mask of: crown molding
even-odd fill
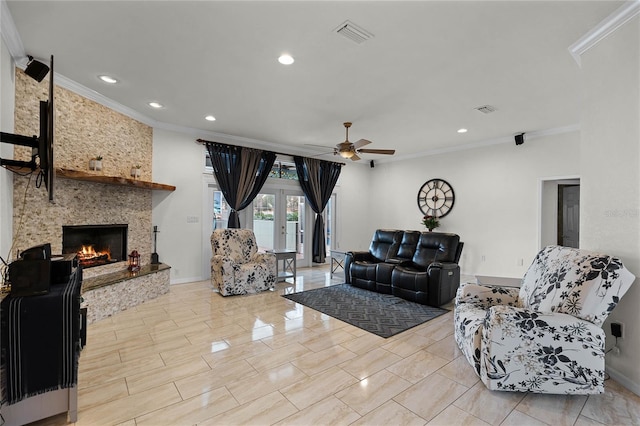
[[[15,62],[26,59],[26,54],[20,37],[7,4],[5,0],[0,0],[0,31],[10,53]]]
[[[135,110],[117,102],[64,76],[55,72],[55,84],[61,87],[74,92],[79,95],[102,105],[113,110],[143,123],[154,128],[158,126],[158,122],[155,120]]]
[[[640,0],[636,0],[627,2],[603,20],[569,47],[568,50],[578,65],[581,66],[581,55],[602,40],[622,26],[631,19],[640,13]]]
[[[392,162],[444,154],[449,153],[474,149],[503,144],[514,144],[514,135],[504,137],[484,140],[456,146],[436,149],[402,156],[398,156],[392,159],[376,160],[376,162],[384,163],[385,162]],[[580,124],[571,125],[536,131],[526,132],[526,141],[531,141],[540,138],[560,134],[576,132],[580,131]]]
[[[193,137],[217,142],[262,149],[273,151],[282,151],[283,145],[256,139],[233,135],[190,127],[171,124],[163,122],[156,122],[154,128],[193,136]],[[307,155],[310,153],[317,153],[313,150],[287,145],[287,149],[291,155]]]

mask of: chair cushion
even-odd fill
[[[244,263],[249,262],[257,251],[257,245],[253,231],[246,229],[217,229],[213,231],[211,238],[213,253],[224,257],[238,263]]]
[[[436,261],[443,262],[454,262],[459,241],[459,237],[457,234],[433,232],[422,232],[413,258],[413,263],[425,269],[432,263]]]
[[[411,261],[415,253],[421,234],[419,231],[404,231],[402,237],[398,250],[396,258],[399,261]]]
[[[524,277],[519,296],[524,307],[536,311],[565,313],[592,322],[600,327],[636,278],[622,264],[619,259],[606,255],[573,248],[557,246],[548,246],[539,252]]]
[[[369,250],[370,254],[379,262],[383,262],[388,258],[392,258],[396,257],[400,242],[403,234],[402,231],[396,230],[389,230],[379,229],[375,231]]]

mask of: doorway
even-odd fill
[[[253,228],[259,250],[288,250],[295,251],[297,262],[304,263],[305,254],[306,200],[302,192],[289,189],[265,189],[255,197],[253,204]]]
[[[540,249],[548,245],[563,245],[569,247],[579,247],[580,208],[579,204],[580,178],[576,176],[541,178],[539,184],[539,230],[538,237]]]
[[[580,193],[580,184],[558,184],[558,204],[557,233],[557,244],[568,247],[578,248],[579,243]]]

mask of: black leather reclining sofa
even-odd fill
[[[354,286],[373,291],[390,294],[418,303],[434,306],[441,306],[454,298],[460,282],[460,269],[458,263],[464,245],[457,234],[447,233],[392,230],[379,229],[375,232],[368,251],[348,251],[345,260],[345,282]]]

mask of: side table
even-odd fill
[[[288,278],[292,277],[294,282],[296,282],[296,256],[297,254],[295,250],[267,250],[268,253],[274,253],[276,257],[276,271],[277,281],[283,281]],[[281,272],[279,266],[281,260],[283,265]]]
[[[340,268],[344,271],[344,263],[346,255],[346,252],[338,250],[330,250],[330,278],[333,278],[333,274]]]

